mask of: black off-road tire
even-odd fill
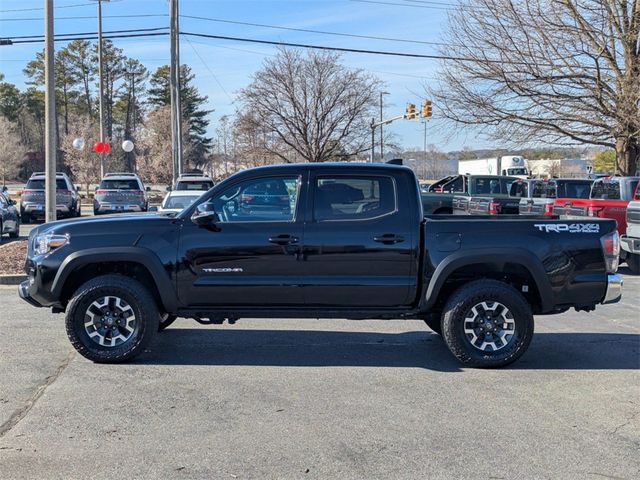
[[[160,315],[159,323],[158,327],[158,331],[161,332],[171,325],[173,323],[174,323],[178,316],[165,313]]]
[[[463,365],[471,367],[488,368],[502,367],[512,363],[519,359],[529,347],[534,331],[534,321],[530,306],[524,297],[514,288],[506,283],[489,279],[481,279],[464,285],[454,292],[448,300],[443,311],[442,324],[442,335],[449,349]],[[515,327],[514,333],[506,345],[495,351],[482,350],[473,345],[465,332],[465,318],[472,314],[472,308],[485,301],[490,305],[497,302],[507,307],[512,316]]]
[[[20,223],[18,223],[15,231],[9,233],[9,237],[12,239],[15,239],[19,237],[20,227]]]
[[[97,363],[121,363],[132,359],[141,353],[151,342],[157,331],[160,317],[157,306],[150,292],[144,286],[134,279],[119,274],[110,274],[95,278],[80,286],[73,296],[68,306],[65,320],[67,333],[72,344],[81,355]],[[136,325],[133,332],[128,340],[120,345],[112,347],[101,346],[90,337],[85,328],[85,314],[93,302],[105,296],[114,296],[126,301],[135,314]]]
[[[626,262],[628,267],[632,274],[636,275],[640,275],[640,254],[627,253]]]

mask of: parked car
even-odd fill
[[[110,213],[137,212],[146,212],[148,208],[148,199],[147,192],[151,189],[145,188],[140,178],[135,173],[109,173],[104,176],[96,190],[93,203],[94,215]]]
[[[30,177],[20,195],[20,213],[23,224],[29,223],[34,219],[43,219],[45,216],[45,176],[44,172],[35,172]],[[57,218],[64,218],[77,217],[81,216],[81,202],[80,195],[75,186],[67,174],[63,173],[56,173],[56,214]]]
[[[240,317],[384,319],[422,319],[443,338],[450,351],[466,366],[497,367],[514,362],[528,349],[534,330],[533,315],[558,314],[572,307],[584,312],[620,300],[622,278],[616,274],[620,242],[613,220],[591,219],[580,221],[439,216],[424,217],[416,178],[411,169],[397,165],[309,163],[267,166],[242,171],[224,180],[175,217],[152,214],[88,218],[39,226],[30,233],[25,269],[29,278],[19,286],[20,296],[34,306],[51,307],[54,312],[66,312],[66,329],[72,344],[82,355],[97,362],[123,362],[145,351],[157,330],[177,316],[193,318],[202,323],[234,322]],[[241,196],[253,191],[264,192],[264,183],[286,186],[292,206],[266,213],[261,209],[238,211]],[[273,195],[281,196],[280,186]]]
[[[187,190],[175,190],[166,194],[162,202],[161,206],[157,208],[152,207],[148,210],[152,211],[157,211],[161,213],[178,213],[196,201],[199,197],[207,191]]]
[[[291,210],[291,201],[289,189],[292,186],[280,178],[268,178],[241,189],[237,196],[237,206],[235,206],[238,215],[245,216],[253,215],[278,216],[283,214],[288,215]],[[330,184],[324,188],[331,188]],[[236,204],[231,201],[230,206]]]
[[[430,192],[421,194],[423,209],[425,214],[453,214],[455,209],[459,213],[467,213],[470,197],[485,194],[508,192],[508,188],[509,184],[517,179],[514,177],[495,175],[452,175],[444,178],[433,184]]]
[[[640,275],[640,183],[638,183],[633,196],[627,207],[626,216],[627,223],[626,232],[621,238],[621,259],[626,261],[627,265],[633,274]]]
[[[2,236],[7,233],[10,238],[16,238],[19,236],[20,224],[20,217],[18,209],[16,207],[16,202],[9,197],[5,192],[0,192],[0,243],[2,240]]]
[[[579,205],[574,205],[571,211],[571,215],[615,219],[617,223],[618,232],[623,236],[626,232],[627,225],[626,214],[627,206],[632,199],[637,187],[640,177],[634,176],[632,177],[612,177],[595,180],[591,188],[589,200],[582,200]]]
[[[533,216],[548,216],[564,214],[571,215],[575,199],[588,199],[593,181],[588,179],[553,179],[548,181],[536,180],[532,185],[529,191],[530,195],[528,198],[521,198],[519,204],[519,214]],[[568,212],[563,210],[568,207]]]
[[[206,191],[214,186],[213,180],[207,175],[200,173],[183,173],[178,178],[176,182],[175,190],[181,191],[182,190]]]

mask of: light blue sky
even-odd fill
[[[202,16],[228,20],[363,35],[398,38],[426,42],[437,41],[446,25],[448,11],[457,0],[410,1],[404,0],[355,1],[351,0],[180,0],[181,15]],[[211,115],[211,134],[219,117],[234,112],[233,100],[235,92],[249,83],[252,73],[259,69],[265,57],[274,53],[275,46],[196,38],[183,36],[181,44],[181,62],[191,66],[196,75],[196,85],[202,93],[208,96],[210,108],[215,110]],[[343,61],[350,66],[363,69],[376,75],[386,83],[385,117],[402,114],[407,101],[420,105],[424,93],[423,85],[437,80],[438,64],[436,60],[393,57],[349,53],[343,55]],[[183,18],[180,23],[182,31],[279,41],[365,49],[430,54],[438,53],[433,45],[342,37],[230,24]],[[166,0],[116,0],[103,4],[103,30],[162,27],[168,24],[168,4]],[[0,0],[0,37],[6,37],[43,34],[43,0]],[[95,3],[87,0],[55,0],[55,33],[91,32],[96,30]],[[141,60],[151,71],[169,61],[168,37],[113,40],[129,56]],[[0,69],[8,81],[24,87],[23,67],[43,47],[42,43],[0,47]],[[463,145],[483,148],[487,144],[471,134],[452,137],[430,130],[427,141],[446,151],[460,149]],[[422,147],[423,127],[419,122],[398,121],[390,127],[404,147]],[[109,18],[118,15],[159,15],[139,18]],[[436,104],[432,126],[438,125]],[[67,19],[63,17],[91,17],[82,19]],[[64,44],[58,41],[55,48],[59,48]]]

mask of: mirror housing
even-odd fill
[[[191,216],[191,221],[199,226],[210,226],[215,224],[218,220],[218,216],[214,208],[212,203],[206,202],[199,205],[198,206]]]

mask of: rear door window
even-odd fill
[[[594,182],[593,186],[592,186],[590,198],[597,199],[620,199],[620,184],[617,182]]]
[[[393,178],[384,176],[321,176],[316,179],[314,194],[314,220],[319,221],[344,220],[366,220],[392,214],[397,210],[397,197],[395,183]]]

